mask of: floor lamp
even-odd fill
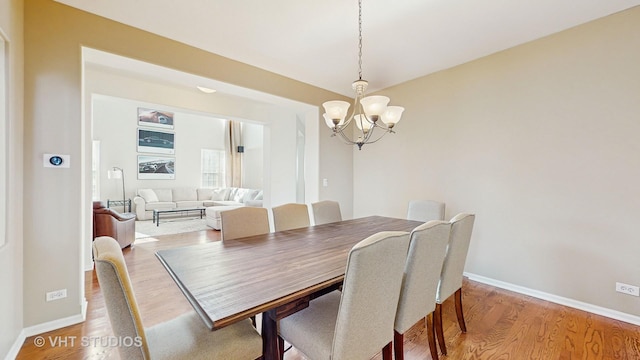
[[[113,167],[111,171],[110,169],[107,174],[109,179],[122,179],[122,188],[123,204],[122,202],[123,209],[123,213],[126,212],[126,201],[124,176],[124,172],[122,168],[117,167]]]

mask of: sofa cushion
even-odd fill
[[[170,189],[154,189],[155,192],[159,202],[170,202],[174,201],[172,197],[172,190]]]
[[[232,200],[236,202],[242,203],[246,194],[251,191],[248,189],[240,188],[239,187],[232,198],[228,200]]]
[[[147,203],[145,207],[145,210],[149,211],[154,210],[162,210],[175,209],[176,207],[176,203],[172,202],[153,202],[151,203]]]
[[[263,200],[263,190],[259,190],[259,191],[255,198],[251,200]]]
[[[250,200],[255,200],[258,195],[261,191],[259,190],[247,189],[247,190],[243,198],[242,197],[242,202],[245,203]]]
[[[232,188],[227,188],[228,192],[226,198],[222,200],[229,200],[233,201],[233,200],[235,197],[238,190],[238,188],[236,187],[230,187]]]
[[[230,189],[226,188],[217,188],[219,189],[214,189],[212,190],[212,194],[210,199],[214,201],[224,200],[228,200]]]
[[[172,189],[172,201],[176,202],[183,201],[196,201],[197,199],[197,193],[195,189],[196,188],[176,188]]]
[[[203,203],[202,201],[194,200],[187,200],[185,201],[177,201],[176,204],[177,208],[194,208],[203,207]]]
[[[213,206],[243,206],[243,204],[239,202],[228,200],[224,200],[222,201],[213,201]]]
[[[150,189],[139,189],[138,191],[138,195],[142,197],[147,203],[152,202],[158,202],[159,200],[154,190]]]
[[[210,200],[211,200],[213,194],[213,190],[215,189],[209,188],[198,188],[197,190],[196,188],[197,194],[197,200],[203,201]]]

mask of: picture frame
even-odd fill
[[[175,179],[175,157],[154,155],[138,155],[137,159],[138,171],[138,180],[149,180],[156,179],[171,180]]]
[[[174,114],[173,112],[157,110],[145,108],[138,108],[138,124],[141,126],[156,127],[160,128],[173,129],[174,127]]]
[[[144,152],[164,154],[175,154],[175,133],[173,132],[150,129],[138,128],[137,132],[138,134],[137,139],[138,143],[137,148],[137,152]]]

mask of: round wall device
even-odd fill
[[[51,156],[49,159],[49,163],[54,166],[59,166],[63,164],[63,162],[64,162],[62,157],[55,155],[57,156]]]

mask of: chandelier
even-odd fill
[[[338,135],[346,144],[357,145],[360,151],[364,144],[375,143],[388,133],[396,133],[393,129],[401,117],[404,108],[399,106],[387,106],[390,100],[387,96],[364,96],[369,82],[362,79],[362,0],[359,0],[359,12],[358,23],[359,27],[358,62],[359,78],[351,84],[356,94],[351,112],[347,118],[350,102],[336,100],[323,103],[325,112],[323,116],[327,125],[332,131],[332,137]],[[357,130],[350,124],[354,123]]]

